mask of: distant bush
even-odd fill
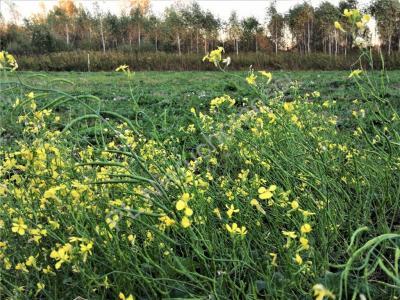
[[[203,55],[191,54],[184,54],[180,56],[176,54],[161,52],[156,53],[152,52],[125,51],[105,52],[107,53],[97,52],[76,51],[74,52],[62,52],[37,55],[23,55],[18,57],[20,69],[38,71],[42,70],[47,71],[109,71],[114,70],[116,66],[123,64],[128,64],[133,70],[142,71],[165,71],[169,70],[173,71],[194,70],[213,70],[211,65],[202,63],[202,59]],[[358,56],[357,52],[346,56],[330,56],[326,54],[319,53],[315,53],[308,55],[301,55],[297,53],[288,52],[275,54],[271,53],[253,53],[231,54],[232,62],[230,69],[235,70],[243,70],[248,69],[250,65],[258,69],[279,70],[347,70],[357,61]],[[400,68],[400,54],[394,54],[386,59],[386,68],[391,69],[395,69]],[[90,59],[90,63],[88,63],[88,54]]]

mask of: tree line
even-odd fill
[[[253,17],[239,18],[234,10],[227,21],[222,21],[211,12],[203,9],[195,0],[189,4],[175,4],[165,9],[162,15],[158,16],[151,12],[149,0],[125,0],[126,7],[120,15],[102,12],[101,7],[95,3],[93,9],[87,9],[71,0],[60,0],[48,13],[42,6],[42,11],[25,19],[22,24],[13,18],[6,21],[0,11],[0,48],[16,54],[39,54],[55,52],[79,50],[102,51],[137,51],[167,52],[180,54],[189,53],[203,54],[220,45],[231,53],[266,51],[264,52],[296,51],[302,54],[321,52],[331,55],[346,54],[353,49],[351,36],[335,28],[334,21],[342,21],[346,28],[343,13],[344,8],[358,8],[357,0],[343,0],[336,6],[326,0],[315,7],[306,2],[296,5],[284,14],[278,12],[276,1],[270,2],[266,10],[264,20],[259,20]],[[395,50],[400,51],[400,2],[396,0],[374,0],[364,9],[375,18],[381,46],[389,55]],[[13,11],[11,4],[11,16],[18,14]],[[366,31],[365,38],[370,35]]]

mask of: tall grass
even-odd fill
[[[21,70],[46,71],[113,71],[116,65],[127,64],[134,70],[180,71],[187,70],[213,70],[212,66],[201,63],[202,55],[190,54],[184,54],[181,56],[174,54],[161,52],[157,53],[149,52],[138,52],[134,53],[124,52],[64,52],[39,55],[19,56],[18,59]],[[279,70],[349,70],[360,55],[357,53],[352,53],[346,56],[341,55],[337,57],[319,53],[315,53],[308,55],[301,55],[289,52],[275,54],[271,53],[241,53],[237,56],[232,53],[233,62],[230,68],[233,70],[244,70],[248,69],[250,65],[258,69]],[[400,62],[399,55],[396,53],[386,59],[386,67],[389,69],[396,69],[400,68]],[[379,68],[379,63],[375,67]],[[88,63],[88,54],[89,58],[90,63]],[[376,58],[380,57],[376,54]]]

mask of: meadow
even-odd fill
[[[400,295],[400,168],[399,71],[351,71],[286,72],[133,72],[126,66],[119,69],[123,72],[2,72],[0,89],[0,221],[0,297],[12,299],[197,299],[397,299]]]

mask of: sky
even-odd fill
[[[240,18],[251,16],[255,17],[261,21],[265,20],[266,10],[271,1],[265,0],[196,0],[202,8],[210,11],[215,15],[226,21],[232,10],[236,10]],[[20,21],[34,13],[39,12],[40,8],[39,3],[43,1],[47,10],[51,9],[57,2],[57,0],[0,0],[0,10],[5,18],[11,18],[7,3],[13,3],[16,7]],[[123,0],[97,0],[98,3],[104,12],[109,11],[115,14],[120,14],[123,4]],[[162,14],[165,8],[173,4],[176,0],[151,0],[152,11],[158,15]],[[284,13],[288,11],[292,7],[297,4],[301,3],[305,0],[277,0],[277,8],[279,12]],[[74,3],[81,4],[93,12],[93,4],[97,1],[89,0],[76,0]],[[317,6],[323,0],[308,0],[313,6]],[[358,0],[361,6],[365,5],[370,1],[366,0]],[[331,0],[330,2],[334,4],[338,4],[339,0]],[[189,0],[177,0],[183,3],[191,1]]]

